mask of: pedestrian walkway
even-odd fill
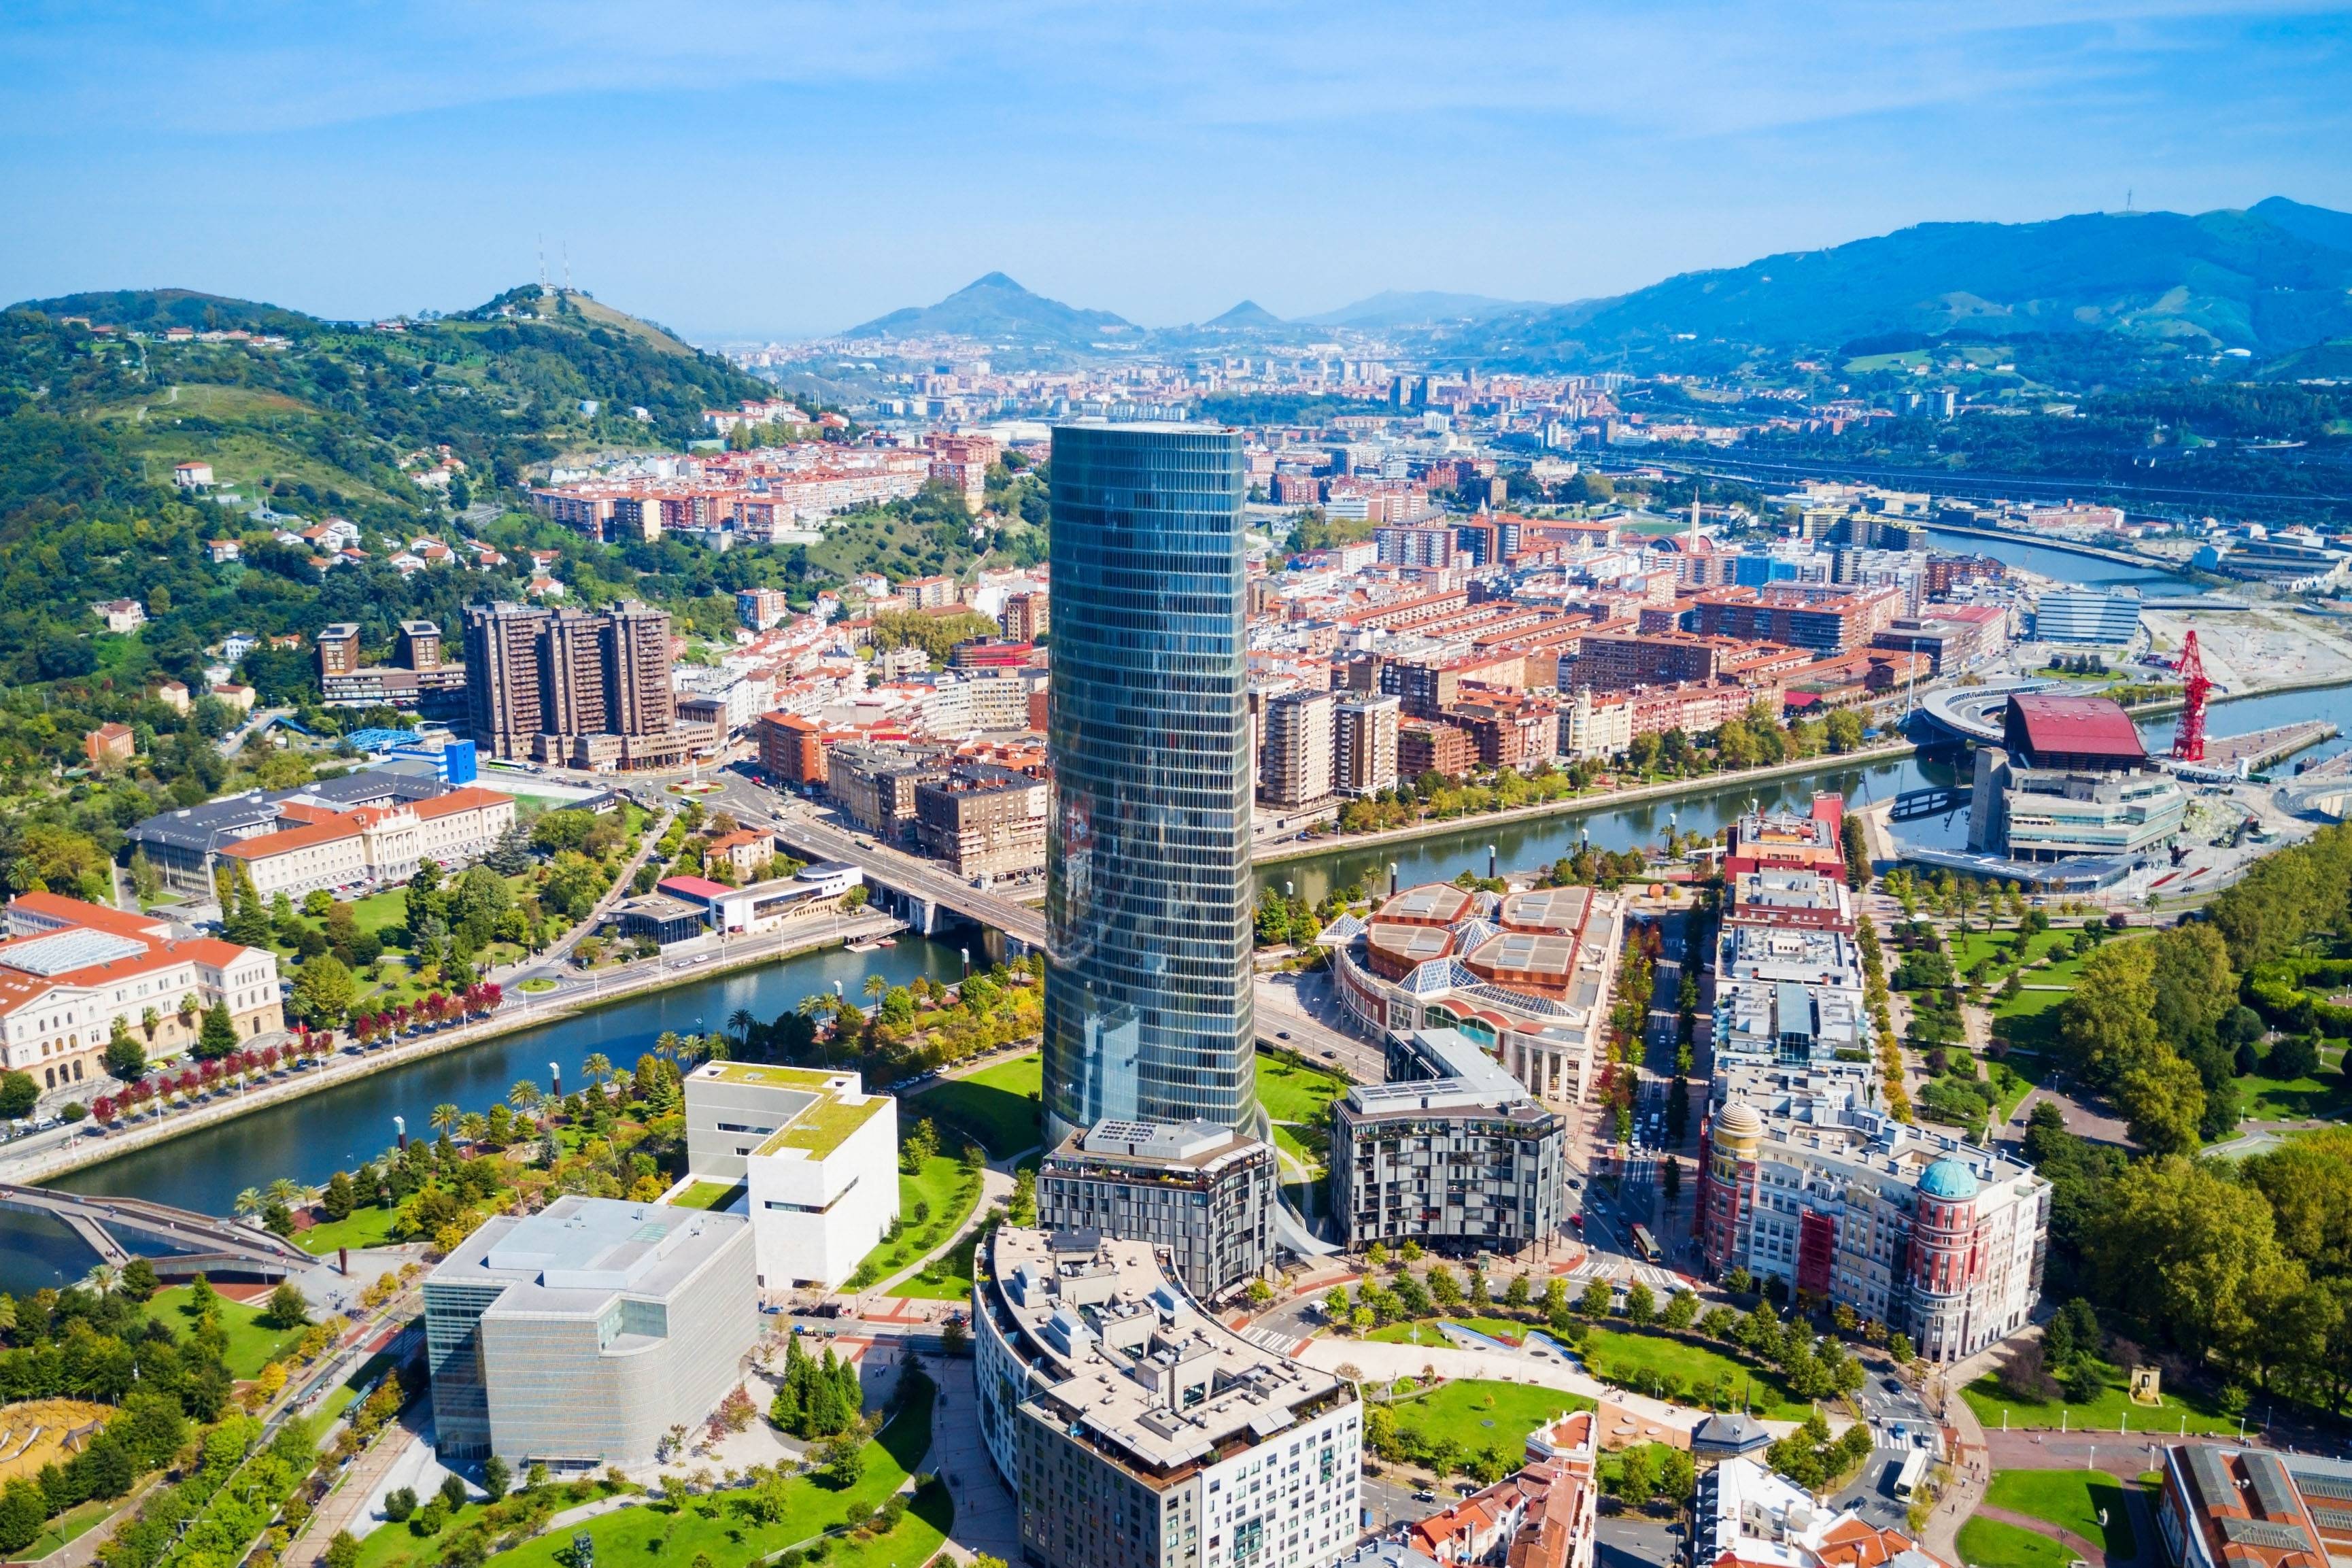
[[[980,1426],[971,1360],[950,1359],[929,1363],[940,1390],[934,1409],[932,1446],[925,1463],[947,1485],[956,1511],[944,1551],[960,1564],[968,1564],[981,1552],[1012,1563],[1021,1562],[1018,1508],[990,1460]]]

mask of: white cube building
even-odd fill
[[[758,1287],[771,1300],[797,1288],[835,1289],[881,1240],[899,1211],[896,1100],[888,1095],[863,1093],[858,1073],[737,1062],[707,1062],[685,1079],[689,1173],[697,1180],[740,1183],[745,1192],[728,1205],[751,1219],[756,1244]]]

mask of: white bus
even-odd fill
[[[1927,1450],[1915,1448],[1905,1458],[1894,1483],[1893,1495],[1896,1500],[1908,1501],[1916,1496],[1925,1479],[1930,1456]]]

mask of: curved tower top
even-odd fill
[[[1254,1111],[1250,731],[1245,657],[1244,460],[1239,434],[1209,426],[1074,425],[1055,429],[1050,476],[1053,666],[1048,737],[1055,773],[1046,904],[1050,947],[1044,1028],[1044,1096],[1051,1142],[1106,1117],[1167,1122],[1202,1119],[1238,1128]]]

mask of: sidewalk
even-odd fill
[[[1981,1507],[1990,1478],[1991,1463],[1985,1435],[1974,1411],[1959,1391],[2000,1365],[2000,1352],[2013,1342],[2003,1342],[1938,1373],[1945,1391],[1943,1416],[1948,1447],[1947,1460],[1949,1479],[1925,1524],[1920,1544],[1949,1563],[1961,1561],[1956,1540],[1960,1526]]]

